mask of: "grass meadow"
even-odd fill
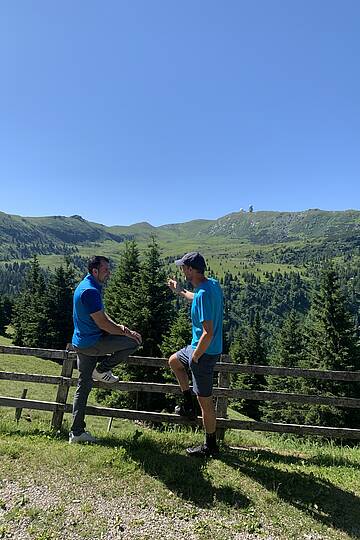
[[[204,461],[186,457],[185,447],[202,442],[203,433],[185,427],[169,426],[154,430],[137,423],[114,419],[111,430],[107,431],[108,419],[88,416],[88,428],[100,439],[97,445],[68,445],[67,435],[70,419],[67,414],[61,434],[50,431],[50,413],[24,410],[19,424],[14,421],[14,408],[0,408],[0,537],[21,540],[135,539],[254,540],[290,540],[351,539],[360,538],[360,450],[356,445],[313,438],[301,438],[243,431],[227,431],[220,458]],[[31,357],[0,355],[0,371],[59,374],[61,367],[52,362]],[[19,397],[24,387],[28,388],[29,399],[55,400],[56,388],[49,385],[0,381],[0,395]],[[1,337],[0,344],[10,343],[10,338]],[[90,404],[95,402],[90,394]]]

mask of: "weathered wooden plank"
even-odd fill
[[[8,397],[0,397],[0,406],[9,407],[23,408],[30,409],[51,411],[60,410],[64,410],[65,407],[64,404],[53,402],[42,401],[17,398]]]
[[[264,431],[282,433],[291,433],[301,435],[312,435],[335,438],[360,439],[360,429],[341,428],[313,426],[308,425],[286,424],[270,423],[250,421],[230,420],[220,420],[217,421],[220,426],[226,423],[227,428],[254,431]]]
[[[287,424],[270,423],[251,421],[231,420],[219,418],[217,421],[217,426],[229,429],[235,429],[255,431],[265,431],[283,433],[292,433],[302,435],[316,435],[328,437],[355,439],[360,439],[360,429],[325,427],[307,425]],[[86,408],[86,414],[100,416],[129,419],[130,420],[140,420],[152,422],[165,422],[180,424],[201,424],[200,416],[193,422],[173,414],[148,412],[146,411],[136,411],[124,409],[117,409],[97,407],[89,407]],[[66,412],[71,412],[71,406],[66,404]]]
[[[354,408],[360,408],[360,399],[343,397],[322,396],[262,391],[253,391],[220,387],[214,387],[213,391],[213,395],[218,398],[225,398],[252,399],[262,401],[309,403]],[[155,383],[150,383],[126,381],[120,381],[110,386],[112,390],[129,391],[138,391],[154,393],[163,393],[182,394],[178,385]],[[94,382],[94,387],[108,389],[109,385],[99,382]],[[224,406],[218,416],[226,417],[226,411]],[[72,379],[71,384],[73,386],[77,384],[77,379]],[[228,373],[223,375],[228,377]],[[218,413],[220,408],[217,408]]]
[[[332,380],[347,381],[351,382],[360,381],[360,371],[328,371],[311,369],[276,367],[272,366],[248,365],[236,364],[224,361],[215,365],[215,372],[242,373],[246,373],[292,377],[296,377],[313,378],[323,380]],[[58,350],[34,348],[28,348],[12,346],[0,346],[0,353],[37,356],[42,358],[63,360],[68,357],[75,361],[77,353]],[[138,365],[152,367],[163,367],[167,368],[167,359],[147,357],[132,356],[123,362],[129,365]],[[224,355],[224,360],[229,360],[229,356]]]
[[[237,398],[238,399],[251,399],[259,401],[284,402],[290,402],[302,404],[309,404],[330,405],[339,407],[356,408],[360,408],[360,399],[343,397],[309,395],[262,391],[250,391],[246,390],[214,387],[213,395],[219,399]],[[46,384],[62,385],[66,387],[77,385],[77,378],[74,378],[36,374],[30,374],[7,372],[0,372],[0,380],[7,380],[27,382],[34,382]],[[124,381],[120,381],[111,386],[111,390],[127,391],[131,392],[138,391],[154,393],[162,393],[181,394],[179,386],[170,384]],[[94,381],[94,387],[109,389],[108,385],[104,383]],[[218,409],[218,416],[226,417],[225,412]],[[230,375],[224,373],[225,378]]]
[[[283,433],[292,433],[300,435],[315,435],[335,438],[360,439],[360,430],[345,428],[322,427],[292,424],[283,424],[249,421],[231,420],[219,418],[216,423],[220,427],[228,429],[235,429],[255,431],[263,431]],[[192,422],[187,419],[172,414],[109,408],[97,407],[87,407],[86,414],[100,416],[157,422],[163,422],[181,424],[196,424],[201,425],[201,419],[199,418]],[[13,407],[18,407],[30,409],[53,411],[58,410],[67,412],[71,412],[72,408],[71,404],[65,404],[7,397],[0,397],[0,406]]]
[[[59,376],[55,376],[38,374],[15,373],[13,372],[4,372],[0,371],[0,380],[6,380],[28,382],[33,382],[38,383],[60,385],[71,386],[72,379]]]
[[[353,382],[360,381],[360,371],[331,371],[311,369],[277,367],[271,366],[249,365],[220,363],[215,366],[215,371],[225,371],[231,373],[248,373],[255,374],[272,375],[282,377],[297,377],[310,378],[324,380],[333,380]]]
[[[242,399],[249,399],[259,401],[284,402],[293,402],[303,404],[312,403],[310,404],[329,405],[350,408],[360,408],[360,399],[343,397],[312,395],[274,392],[245,390],[238,389],[214,388],[214,395],[222,395],[233,398]]]
[[[0,353],[17,355],[30,356],[34,356],[42,358],[47,359],[63,360],[66,356],[67,352],[63,350],[44,349],[38,348],[29,348],[14,346],[8,346],[0,345]]]
[[[73,371],[73,359],[69,357],[68,353],[66,353],[66,357],[63,362],[61,376],[67,378],[71,378]],[[53,414],[51,425],[54,430],[60,430],[62,425],[63,417],[64,413],[64,409],[56,409]],[[57,391],[56,402],[66,404],[67,399],[69,390],[69,385],[60,384]]]
[[[353,382],[360,381],[360,371],[337,371],[310,369],[291,368],[268,366],[237,364],[232,363],[229,356],[223,354],[223,361],[215,365],[214,372],[241,373],[245,373],[269,375],[284,377],[297,377],[310,378],[324,380],[335,380]],[[138,365],[152,367],[168,368],[167,359],[149,357],[131,356],[123,363],[130,365]]]
[[[91,415],[126,419],[131,420],[139,420],[151,422],[169,422],[183,425],[187,425],[191,424],[196,425],[202,425],[202,420],[200,416],[195,420],[192,421],[186,418],[174,414],[164,413],[160,413],[145,411],[140,411],[124,409],[116,409],[92,406],[88,406],[86,409],[86,414]],[[71,412],[72,408],[70,404],[65,405],[65,412]]]

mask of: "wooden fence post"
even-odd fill
[[[51,424],[52,429],[57,431],[61,429],[64,414],[65,404],[66,404],[69,391],[69,385],[65,384],[59,384],[57,392],[56,402],[62,405],[58,409],[54,411]],[[64,358],[61,373],[61,377],[71,378],[73,373],[73,359],[71,354],[70,356],[68,351],[64,351]]]
[[[228,397],[218,397],[216,407],[216,416],[222,418],[227,418],[227,413]],[[230,388],[230,372],[224,372],[220,371],[218,375],[218,387],[223,388]],[[218,440],[222,440],[224,439],[226,428],[217,428],[216,432]],[[222,355],[220,362],[228,360],[228,357],[223,357]]]
[[[17,423],[18,423],[21,417],[23,408],[16,408],[15,413],[15,419]],[[21,399],[25,399],[27,394],[28,389],[24,388],[22,392]]]

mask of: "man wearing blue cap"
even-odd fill
[[[194,392],[197,397],[202,413],[203,423],[205,430],[205,444],[192,448],[187,448],[187,454],[194,456],[214,456],[218,454],[219,450],[216,440],[216,414],[212,394],[214,366],[219,359],[222,351],[223,297],[221,288],[217,280],[205,277],[206,264],[203,256],[198,251],[185,254],[181,259],[175,261],[176,266],[180,266],[187,281],[191,282],[194,288],[193,292],[183,289],[176,280],[171,279],[167,282],[171,290],[192,303],[191,311],[192,327],[192,340],[191,344],[173,354],[169,360],[169,365],[176,376],[183,394],[183,403],[174,410],[179,414],[194,419],[195,414],[189,382],[188,372],[191,372]]]

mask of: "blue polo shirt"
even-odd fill
[[[191,345],[194,350],[197,346],[203,331],[202,323],[207,320],[211,320],[213,324],[213,338],[205,354],[221,354],[223,342],[222,334],[223,320],[223,293],[218,281],[212,278],[208,278],[194,290],[194,296],[191,309],[192,327],[192,341]]]
[[[92,275],[87,274],[75,289],[73,301],[73,313],[74,331],[72,340],[72,344],[79,348],[84,348],[92,346],[102,337],[103,333],[101,329],[96,324],[92,318],[91,314],[104,309],[101,294],[102,288]]]

